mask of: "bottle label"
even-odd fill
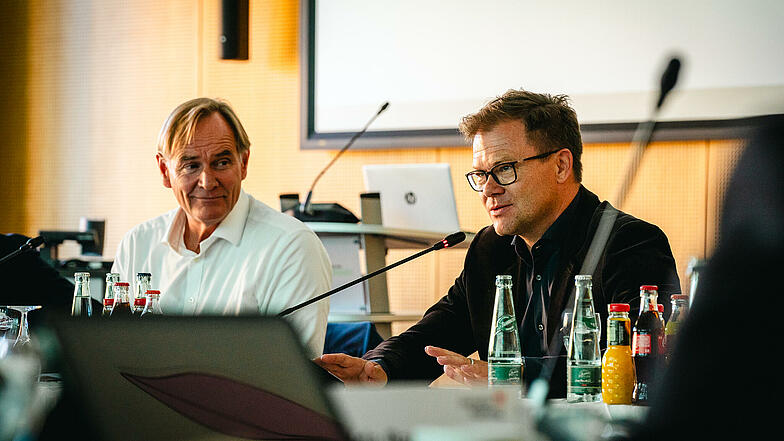
[[[514,363],[490,363],[488,366],[488,385],[512,385],[521,384],[521,377],[522,369],[520,364]]]
[[[628,321],[612,319],[608,320],[608,334],[607,339],[608,345],[629,345],[629,340],[627,326]]]
[[[570,366],[568,372],[568,383],[570,393],[581,394],[596,394],[601,393],[601,365],[597,366]]]
[[[633,351],[634,355],[650,355],[652,347],[651,344],[651,334],[635,334],[634,339],[634,346]]]
[[[497,319],[496,326],[496,332],[509,332],[515,330],[516,324],[515,317],[511,315],[503,315]]]

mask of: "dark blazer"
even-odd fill
[[[511,274],[513,278],[516,311],[522,311],[526,296],[521,278],[525,272],[524,264],[515,252],[509,236],[499,236],[491,225],[477,233],[468,250],[463,271],[445,296],[428,310],[419,322],[403,333],[387,340],[362,357],[379,361],[391,380],[404,379],[436,379],[443,371],[433,358],[424,353],[424,346],[433,345],[467,355],[477,350],[481,359],[486,361],[495,289],[495,275]],[[614,302],[630,303],[634,316],[639,307],[639,286],[645,284],[659,285],[659,302],[669,307],[669,295],[680,292],[680,285],[673,256],[666,236],[659,228],[620,211],[593,275],[593,301],[604,322],[608,314],[607,305]],[[598,197],[581,186],[573,223],[568,226],[556,277],[550,291],[550,305],[547,312],[547,336],[558,341],[562,313],[574,288],[574,277],[580,268],[604,209],[611,205],[606,202],[600,203]],[[565,396],[565,364],[561,356],[552,377],[551,396]],[[564,354],[563,344],[556,344],[548,349],[553,354]],[[524,371],[527,383],[534,379]]]

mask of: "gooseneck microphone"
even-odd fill
[[[449,235],[441,241],[437,242],[430,247],[417,253],[359,278],[299,304],[280,312],[277,316],[282,317],[313,303],[330,296],[343,290],[373,277],[419,257],[428,253],[438,250],[455,246],[465,240],[466,236],[464,232],[456,232]]]
[[[37,248],[44,244],[44,237],[40,236],[29,239],[16,250],[1,258],[0,259],[0,265],[8,261],[21,254],[26,252]]]
[[[603,212],[600,220],[578,274],[593,274],[607,241],[620,209],[624,202],[629,188],[636,174],[645,149],[649,143],[656,124],[656,117],[666,97],[676,84],[681,63],[678,58],[671,58],[661,78],[659,97],[648,121],[640,123],[635,133],[634,144],[624,180],[621,185],[614,204],[617,209],[610,207]],[[548,353],[557,355],[547,359],[538,378],[533,381],[528,391],[528,396],[534,405],[534,411],[538,429],[548,435],[553,439],[563,439],[565,431],[560,423],[554,420],[544,411],[549,388],[549,382],[563,343],[561,336],[555,333],[548,344]],[[571,311],[574,304],[574,292],[572,292],[564,311]]]
[[[649,119],[639,124],[633,139],[633,145],[625,176],[620,186],[616,197],[613,203],[617,209],[623,208],[629,190],[639,167],[645,149],[650,142],[656,123],[656,119],[665,99],[676,84],[681,65],[680,60],[676,57],[672,57],[661,77],[659,97]]]
[[[314,215],[313,211],[311,207],[311,202],[313,191],[318,181],[333,164],[356,140],[364,134],[375,119],[389,107],[389,102],[385,102],[360,131],[354,134],[347,144],[343,147],[319,174],[315,178],[310,188],[305,201],[301,207],[301,211],[308,215]]]

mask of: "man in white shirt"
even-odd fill
[[[152,287],[161,290],[160,306],[163,314],[210,315],[274,314],[329,290],[331,283],[331,265],[324,247],[314,233],[299,221],[256,200],[241,189],[241,182],[247,175],[250,142],[245,131],[232,109],[224,102],[207,98],[199,98],[181,104],[169,116],[159,134],[157,160],[164,187],[171,188],[180,207],[136,226],[126,234],[119,246],[112,270],[119,273],[121,280],[132,281],[138,272],[152,273]],[[310,355],[314,357],[322,353],[326,329],[328,302],[324,300],[308,306],[288,316]]]

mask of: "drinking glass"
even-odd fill
[[[33,306],[8,306],[8,308],[18,311],[21,315],[19,323],[19,331],[13,347],[20,347],[29,344],[31,340],[29,330],[27,317],[28,313],[34,310],[40,309],[41,305],[37,305]]]
[[[4,358],[8,353],[9,349],[13,346],[14,340],[17,335],[17,331],[18,327],[16,319],[8,315],[8,308],[5,306],[0,306],[0,359]]]
[[[572,316],[572,312],[564,312],[562,318],[562,323],[561,327],[559,331],[561,334],[565,348],[568,354],[569,343],[573,321]],[[602,331],[602,327],[601,318],[599,313],[595,313],[595,318],[598,329],[598,337],[601,341]]]

